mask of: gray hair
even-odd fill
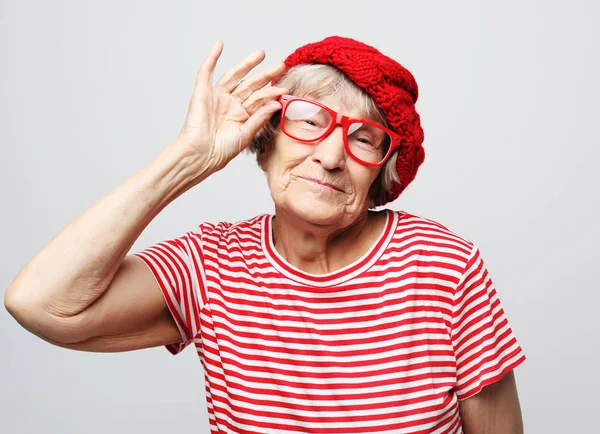
[[[304,64],[290,68],[276,85],[288,90],[291,95],[312,98],[321,98],[329,96],[334,96],[345,106],[358,106],[363,117],[388,127],[384,115],[376,105],[371,96],[353,82],[340,70],[330,65],[324,64]],[[370,196],[376,206],[383,204],[388,192],[392,190],[393,185],[400,182],[396,169],[397,149],[385,163],[381,171],[371,187]],[[249,152],[256,154],[258,165],[268,156],[275,142],[276,135],[279,130],[280,112],[276,112],[257,134],[247,148]]]

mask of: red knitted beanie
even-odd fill
[[[415,177],[419,167],[424,160],[425,154],[422,145],[424,138],[419,116],[414,107],[418,97],[418,86],[412,74],[397,62],[370,46],[352,39],[332,35],[319,42],[308,44],[299,48],[285,59],[285,64],[288,69],[296,65],[313,63],[330,64],[343,72],[357,85],[368,93],[385,116],[390,129],[401,135],[403,142],[398,148],[396,168],[400,180],[386,196],[385,203],[395,200]]]

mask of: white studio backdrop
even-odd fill
[[[197,70],[213,41],[223,39],[225,48],[215,76],[219,76],[253,50],[263,48],[268,55],[263,67],[282,59],[299,46],[332,35],[348,36],[372,45],[410,69],[420,86],[418,107],[425,133],[426,159],[411,187],[390,206],[436,220],[476,243],[482,251],[512,327],[529,360],[515,370],[527,433],[600,433],[597,421],[599,380],[596,371],[600,343],[598,270],[600,160],[598,123],[600,92],[600,5],[593,1],[417,2],[233,1],[217,3],[194,1],[0,1],[0,185],[2,189],[0,283],[4,290],[27,261],[82,211],[150,162],[180,132]],[[189,349],[176,358],[161,348],[116,354],[99,354],[70,351],[48,344],[21,328],[5,310],[0,308],[0,418],[3,433],[121,433],[208,432],[203,373],[195,351]],[[184,233],[203,221],[235,221],[274,211],[264,177],[251,156],[242,154],[225,169],[173,202],[152,222],[131,251]]]

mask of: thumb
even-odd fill
[[[247,143],[249,144],[252,139],[267,122],[273,114],[282,108],[281,104],[277,101],[271,101],[264,105],[252,115],[247,120],[240,128],[240,132],[243,138],[242,143]]]

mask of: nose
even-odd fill
[[[325,170],[344,170],[347,157],[348,156],[344,145],[343,134],[343,126],[338,125],[331,131],[329,135],[324,138],[320,141],[314,144],[314,150],[312,156],[313,161],[318,162]]]

